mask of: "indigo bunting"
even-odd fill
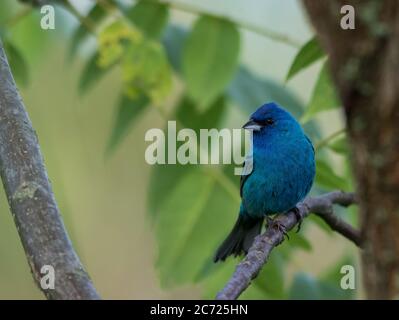
[[[238,218],[231,232],[216,252],[214,261],[224,260],[231,255],[237,256],[243,252],[247,253],[255,238],[261,231],[264,218],[277,213],[284,213],[296,208],[296,204],[305,198],[312,186],[315,174],[314,150],[311,141],[305,134],[300,125],[291,114],[275,103],[266,103],[254,112],[247,123],[243,127],[244,129],[253,130],[253,168],[250,174],[241,176],[240,187],[241,203]]]

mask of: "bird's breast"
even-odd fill
[[[304,143],[303,142],[284,145],[283,148],[270,148],[267,150],[258,150],[254,149],[254,169],[251,175],[247,178],[243,187],[242,201],[247,214],[254,217],[258,217],[288,211],[304,198],[310,190],[315,175],[314,154],[311,143]]]

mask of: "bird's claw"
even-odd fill
[[[272,226],[274,220],[268,216],[266,214],[265,216],[266,222],[266,226],[267,228],[271,226]]]
[[[267,228],[273,228],[277,230],[283,234],[289,241],[289,236],[286,229],[285,225],[282,224],[279,220],[270,218],[271,217],[265,216],[266,220],[266,224]]]
[[[287,239],[288,240],[289,240],[289,236],[287,232],[286,228],[282,223],[277,220],[274,220],[273,223],[272,227],[274,228],[283,234]]]
[[[298,224],[298,226],[296,232],[297,234],[300,231],[303,219],[298,208],[296,207],[295,207],[289,211],[293,211],[296,217]]]

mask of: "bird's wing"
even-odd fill
[[[313,154],[315,154],[314,146],[313,145],[311,141],[307,135],[305,135],[305,137],[311,146],[313,151]]]
[[[252,173],[254,169],[253,157],[252,156],[246,158],[243,164],[243,171],[240,180],[240,196],[242,197],[244,183]]]

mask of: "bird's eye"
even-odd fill
[[[274,120],[272,118],[268,118],[265,120],[265,124],[267,125],[271,125],[274,124]]]

